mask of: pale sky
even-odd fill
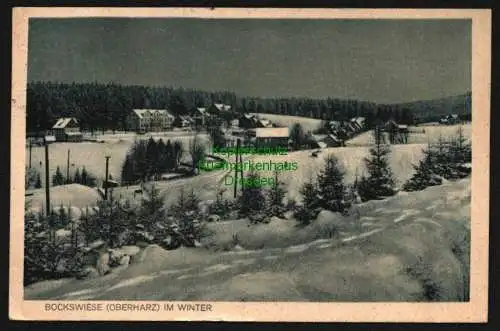
[[[31,19],[29,33],[28,80],[71,82],[114,82],[129,85],[148,85],[193,88],[209,91],[228,90],[242,96],[274,97],[349,98],[385,103],[431,99],[461,94],[471,90],[471,20],[233,20],[199,19],[73,18],[69,19]]]

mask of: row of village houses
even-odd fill
[[[175,116],[165,109],[133,109],[127,117],[127,129],[140,133],[166,131],[178,127],[187,129],[196,126],[203,126],[209,116],[218,116],[222,112],[231,110],[230,105],[214,104],[206,108],[196,108],[189,116],[185,115]],[[268,120],[252,114],[243,114],[232,121],[225,134],[228,145],[235,145],[237,140],[254,145],[277,146],[286,146],[290,145],[289,128],[280,126]],[[344,136],[350,137],[363,130],[365,118],[357,117],[352,119],[341,128],[339,122],[330,121],[330,133],[326,135],[312,135],[313,140],[317,143],[317,148],[341,146],[342,141],[338,138],[340,130],[344,130]],[[55,141],[69,141],[74,142],[83,140],[80,130],[78,120],[74,118],[60,118],[52,128],[52,134]]]
[[[127,129],[139,133],[166,131],[171,130],[175,127],[187,129],[197,126],[203,128],[208,117],[219,116],[224,112],[231,112],[231,106],[219,103],[215,103],[205,108],[195,108],[190,115],[175,116],[166,109],[133,109],[126,118]],[[289,127],[282,127],[264,118],[251,114],[242,114],[232,122],[225,134],[229,145],[234,144],[237,139],[244,138],[251,143],[273,145],[285,145],[289,143]],[[343,123],[336,121],[329,121],[329,134],[313,134],[312,139],[317,144],[314,148],[337,147],[342,145],[342,139],[348,139],[365,130],[365,117],[355,117]],[[52,136],[55,141],[67,141],[74,142],[83,140],[78,120],[74,118],[59,118],[52,128]],[[383,128],[387,131],[392,131],[407,137],[408,131],[408,126],[398,124],[393,121],[388,121]],[[454,120],[453,114],[446,118],[448,123]]]

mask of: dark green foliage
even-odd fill
[[[429,144],[426,150],[423,151],[424,157],[420,161],[418,165],[414,165],[415,171],[414,175],[404,184],[402,189],[405,191],[415,191],[422,190],[427,187],[432,186],[439,185],[442,183],[442,179],[434,173],[434,169],[436,160],[436,154],[433,146]]]
[[[80,84],[65,84],[50,82],[30,82],[27,87],[27,131],[32,132],[41,131],[51,127],[60,116],[76,117],[82,125],[82,129],[93,132],[99,129],[126,129],[126,116],[133,108],[148,108],[163,109],[167,106],[174,115],[186,114],[195,107],[205,107],[215,102],[230,104],[236,112],[267,112],[277,114],[310,117],[325,120],[336,120],[361,116],[367,119],[367,127],[371,128],[377,117],[384,122],[392,118],[398,123],[411,124],[416,119],[423,122],[436,120],[441,117],[440,113],[449,113],[448,107],[429,102],[429,107],[421,102],[406,104],[398,104],[387,105],[355,100],[344,100],[332,98],[320,99],[296,98],[268,98],[240,97],[228,91],[210,92],[182,88],[133,86],[123,86],[115,84],[84,83]],[[470,117],[470,92],[465,103],[462,97],[457,103],[462,109],[452,109],[453,112]],[[233,115],[228,113],[228,117]]]
[[[298,222],[305,226],[310,223],[317,217],[319,210],[319,202],[320,200],[319,195],[319,191],[317,185],[313,181],[311,177],[300,189],[300,193],[302,197],[302,205],[295,208],[294,215]]]
[[[283,201],[285,197],[286,193],[283,182],[279,180],[278,172],[275,172],[275,176],[274,181],[267,193],[268,206],[268,210],[267,212],[268,216],[273,216],[282,217],[286,210]]]
[[[77,168],[75,172],[74,178],[74,182],[77,183],[81,183],[82,181],[79,168]]]
[[[52,178],[52,185],[55,186],[64,185],[65,183],[65,181],[59,166],[57,166],[56,171]]]
[[[240,216],[245,217],[250,216],[250,215],[261,211],[265,209],[266,204],[266,200],[263,191],[262,187],[256,186],[255,187],[249,186],[243,186],[240,194],[238,197],[238,202],[239,212]],[[249,173],[247,177],[249,182],[259,182],[259,175],[255,172],[251,172],[253,173]]]
[[[292,148],[295,150],[300,150],[304,145],[306,141],[305,140],[305,134],[303,129],[300,123],[295,123],[297,124],[294,124],[290,132],[290,137]]]
[[[173,216],[167,224],[167,233],[184,246],[195,246],[200,239],[207,234],[204,224],[199,218],[198,207],[198,203],[200,200],[193,190],[187,195],[185,193],[182,188],[177,203],[170,207],[171,215]]]
[[[344,173],[341,169],[338,163],[338,159],[332,155],[328,155],[324,169],[317,175],[317,183],[319,199],[319,206],[325,209],[335,212],[343,212],[350,207],[349,202],[345,200],[346,194],[346,188],[343,183]]]
[[[125,243],[122,240],[122,234],[135,225],[135,219],[132,214],[124,210],[118,201],[109,199],[98,201],[98,209],[96,213],[89,215],[83,215],[80,224],[80,229],[83,233],[87,243],[101,239],[105,241],[110,248],[119,247]]]
[[[217,192],[215,202],[209,207],[210,214],[214,214],[218,215],[222,219],[226,219],[229,214],[232,210],[233,208],[233,204],[229,200],[224,198],[223,195],[226,190],[227,189],[219,189]]]
[[[42,185],[40,173],[38,173],[36,177],[35,188],[37,188],[37,189],[42,187]]]
[[[222,119],[221,119],[217,117],[209,117],[206,121],[205,125],[208,133],[211,139],[212,145],[220,148],[224,148],[226,145],[226,140],[223,132],[221,128],[222,124]]]
[[[40,172],[34,168],[26,168],[25,173],[25,189],[37,188],[41,188],[42,183],[41,182]]]
[[[151,178],[158,179],[163,173],[176,170],[180,164],[180,158],[182,154],[182,144],[177,140],[173,145],[169,139],[165,145],[162,139],[156,141],[151,138],[147,141],[141,140],[137,140],[128,152],[121,169],[121,178],[122,184],[127,185],[135,184],[140,181],[146,181]]]
[[[164,222],[166,217],[165,200],[165,195],[160,193],[159,189],[153,184],[149,189],[146,189],[145,193],[139,212],[138,222],[143,225],[145,230],[154,233],[156,228],[158,224]]]
[[[191,159],[192,170],[193,174],[195,173],[199,162],[204,159],[205,155],[205,147],[202,143],[197,134],[196,134],[189,144],[189,152]]]
[[[460,127],[457,132],[456,136],[452,138],[450,143],[445,142],[441,136],[436,144],[429,144],[426,150],[423,151],[424,157],[415,168],[415,173],[404,185],[402,190],[409,191],[421,190],[427,187],[441,184],[443,178],[449,180],[454,180],[466,177],[471,174],[471,147],[464,136],[462,127]]]
[[[95,187],[96,185],[97,180],[96,176],[95,176],[89,172],[87,170],[84,166],[81,172],[81,176],[80,173],[79,168],[77,168],[75,173],[74,182],[79,184],[91,187]]]
[[[388,163],[388,157],[390,150],[386,145],[382,143],[382,133],[380,128],[376,127],[374,131],[375,146],[370,149],[370,157],[365,159],[365,163],[368,170],[368,176],[363,175],[358,185],[358,193],[363,201],[378,199],[394,195],[396,191],[394,187],[394,181],[390,167]]]
[[[315,134],[327,134],[332,133],[329,131],[331,131],[329,122],[325,120],[322,120],[318,126],[313,132]]]
[[[75,275],[82,267],[82,263],[76,247],[67,242],[56,242],[54,234],[55,229],[53,220],[58,216],[52,213],[51,220],[41,214],[36,214],[28,210],[27,204],[25,207],[25,218],[24,223],[25,227],[24,240],[24,270],[23,272],[24,284],[27,285],[37,281]]]

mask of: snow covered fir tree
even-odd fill
[[[368,176],[363,175],[358,184],[358,192],[363,202],[364,201],[379,199],[393,195],[396,193],[394,180],[389,164],[390,147],[384,143],[382,130],[380,126],[376,126],[373,132],[375,142],[375,146],[369,149],[370,156],[364,159],[368,173]]]

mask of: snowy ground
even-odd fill
[[[66,174],[68,150],[70,150],[70,174],[72,177],[78,166],[81,169],[84,165],[89,171],[100,179],[105,178],[105,156],[108,155],[111,157],[109,161],[109,171],[113,178],[119,179],[121,173],[121,169],[127,153],[133,143],[135,138],[142,139],[149,139],[150,135],[137,136],[134,134],[117,134],[115,135],[107,134],[98,138],[105,143],[88,142],[74,143],[54,143],[49,146],[49,162],[51,177],[55,172],[58,165],[65,176]],[[42,180],[45,178],[45,164],[44,166],[45,155],[44,147],[32,147],[32,167],[40,171]],[[170,133],[167,135],[152,135],[154,139],[162,139],[166,142],[169,138],[172,142],[177,140],[182,142],[186,151],[193,136],[192,134],[182,133]],[[200,134],[200,138],[204,143],[208,143],[208,136],[205,134]],[[26,163],[28,166],[29,160],[29,150],[26,148]]]
[[[281,126],[287,126],[290,128],[297,123],[300,123],[306,133],[308,131],[313,131],[319,127],[321,123],[321,120],[307,117],[296,116],[280,115],[276,114],[256,113],[252,113],[260,118],[269,120],[272,122],[277,124]]]
[[[440,125],[421,125],[414,127],[409,127],[410,132],[408,140],[408,144],[424,144],[437,142],[441,135],[444,139],[455,136],[460,125],[452,125],[448,126]],[[346,142],[346,146],[368,146],[374,144],[373,131],[367,131]],[[470,138],[472,133],[472,125],[470,123],[462,125],[464,136]]]
[[[241,221],[225,222],[215,225],[212,241],[220,243],[227,237],[237,235],[241,247],[227,252],[203,248],[184,248],[172,251],[165,251],[157,246],[150,246],[143,250],[127,269],[103,277],[86,280],[70,279],[40,282],[25,288],[25,299],[82,300],[88,299],[105,300],[189,300],[252,301],[419,301],[425,296],[424,289],[432,285],[441,300],[446,301],[464,300],[469,271],[468,249],[457,255],[456,248],[462,237],[468,233],[470,218],[470,181],[466,179],[455,183],[447,182],[443,185],[412,193],[401,193],[384,201],[372,201],[359,205],[353,219],[328,216],[310,228],[297,228],[292,220],[274,220],[269,224],[248,226]],[[333,239],[328,238],[324,227],[333,222],[343,224],[341,234]]]

